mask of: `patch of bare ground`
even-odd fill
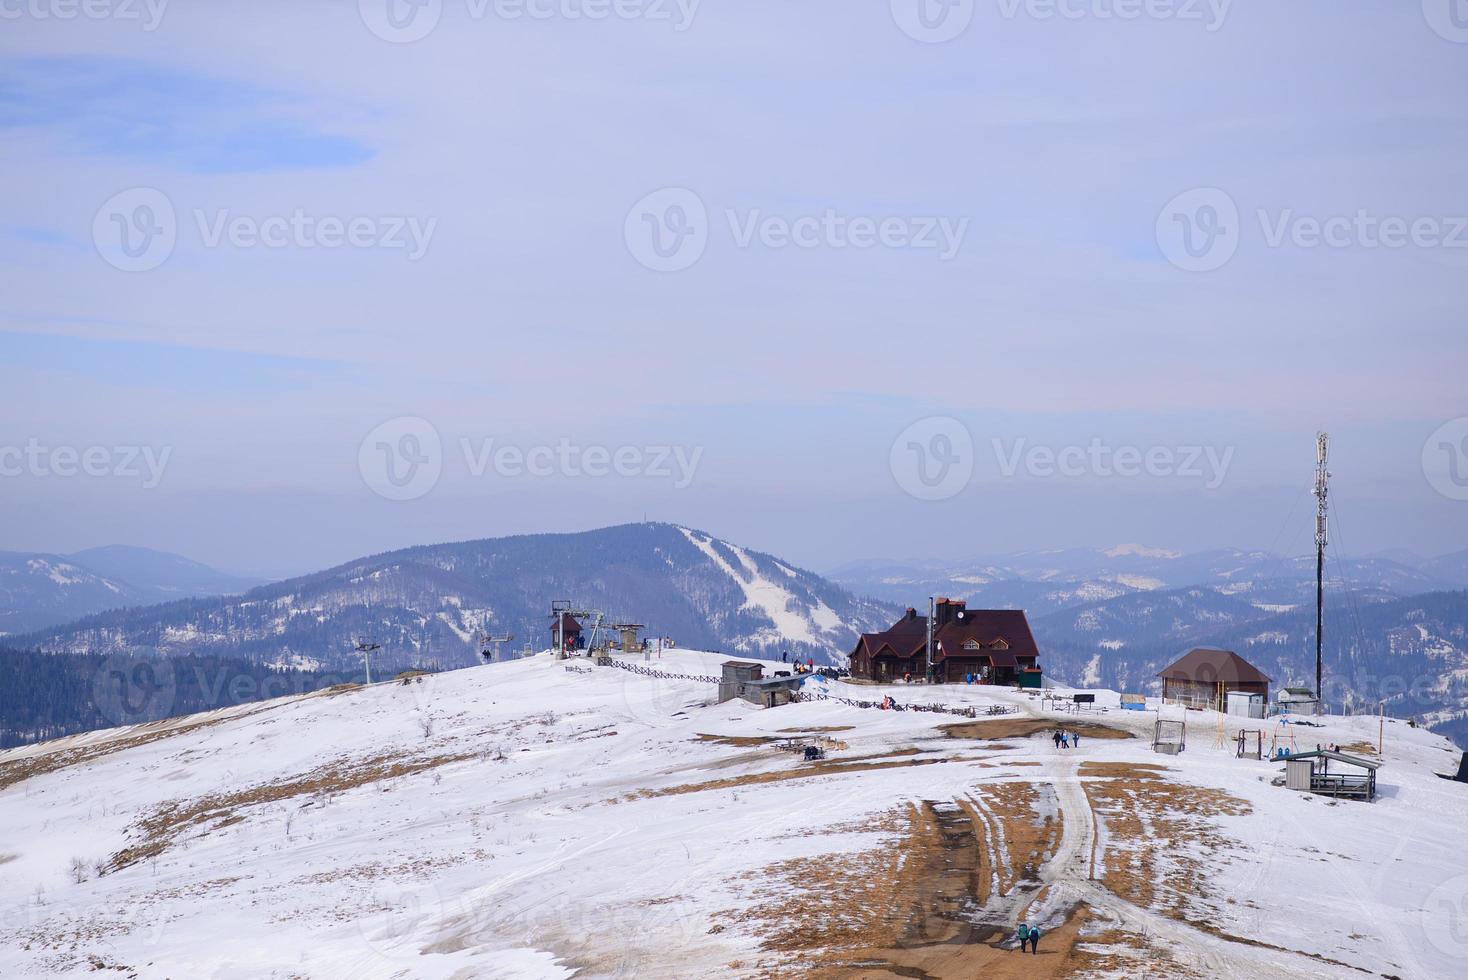
[[[847,725],[838,725],[834,726],[820,726],[801,728],[787,728],[777,729],[781,733],[807,734],[830,733],[849,731],[854,730],[855,726]]]
[[[1338,751],[1347,754],[1363,757],[1371,758],[1376,756],[1377,752],[1377,747],[1374,743],[1360,741],[1338,746]]]
[[[1081,980],[1101,974],[1142,977],[1152,980],[1209,980],[1208,976],[1174,961],[1168,949],[1153,943],[1145,936],[1112,927],[1096,929],[1094,920],[1091,929],[1082,930],[1066,970],[1056,976],[1071,980]]]
[[[1079,770],[1090,805],[1105,829],[1107,844],[1101,870],[1103,884],[1115,894],[1139,906],[1150,908],[1181,921],[1216,918],[1216,897],[1208,887],[1207,868],[1241,846],[1221,836],[1216,825],[1218,817],[1249,814],[1253,809],[1247,802],[1217,789],[1185,785],[1161,778],[1162,767],[1116,763],[1084,763]]]
[[[363,760],[340,760],[302,775],[233,792],[192,799],[167,801],[143,816],[128,829],[128,837],[136,842],[111,856],[106,865],[106,873],[111,873],[162,853],[188,833],[195,830],[216,830],[240,821],[246,808],[307,795],[331,795],[369,784],[410,775],[447,764],[474,758],[474,753],[411,757],[404,753],[388,753]]]
[[[753,747],[771,744],[780,741],[779,736],[736,736],[696,733],[696,741],[736,747]]]
[[[656,789],[643,789],[623,797],[618,802],[760,785],[824,776],[945,763],[953,760],[948,757],[932,757],[910,758],[918,754],[919,750],[910,748],[877,755],[856,757],[848,759],[829,759],[805,763],[796,763],[792,768],[762,772]]]
[[[976,789],[974,798],[953,803],[928,803],[882,814],[876,821],[831,828],[831,832],[877,831],[884,835],[877,846],[853,854],[796,858],[748,873],[738,882],[752,897],[751,905],[724,918],[757,931],[769,956],[756,965],[767,977],[852,978],[905,977],[969,980],[976,976],[1029,979],[1065,975],[1088,908],[1071,909],[1063,923],[1047,933],[1038,956],[1006,948],[1007,928],[985,922],[984,906],[993,898],[996,881],[1001,891],[1016,880],[1033,876],[1061,837],[1059,812],[1046,819],[1045,789],[1017,782]]]
[[[1040,733],[1050,733],[1060,728],[1091,738],[1114,739],[1124,739],[1136,737],[1130,732],[1094,722],[1059,722],[1044,719],[1003,717],[996,719],[957,723],[940,726],[941,731],[953,738],[991,740],[1028,737]]]
[[[1062,816],[1052,787],[1047,784],[1024,782],[1002,782],[980,787],[973,793],[971,801],[958,801],[967,811],[976,828],[984,827],[988,840],[984,850],[992,881],[997,882],[1000,895],[1007,894],[1022,882],[1038,882],[1041,867],[1053,857],[1061,839],[1063,828]],[[987,901],[990,882],[985,882],[978,896],[981,903]]]

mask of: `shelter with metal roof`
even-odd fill
[[[1337,797],[1351,798],[1372,801],[1376,794],[1376,772],[1382,766],[1379,761],[1371,760],[1330,749],[1291,754],[1286,761],[1286,786],[1290,789]],[[1329,767],[1332,760],[1339,765],[1354,767],[1361,772],[1332,772]]]

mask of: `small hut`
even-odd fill
[[[1286,687],[1277,692],[1274,704],[1274,714],[1297,714],[1314,715],[1319,702],[1313,690],[1305,687]]]
[[[1210,648],[1195,648],[1158,674],[1162,681],[1162,695],[1164,702],[1178,703],[1188,707],[1225,711],[1228,697],[1230,691],[1261,695],[1265,702],[1268,698],[1270,678],[1233,651]]]
[[[562,644],[561,653],[582,648],[582,636],[583,628],[577,619],[568,613],[559,613],[553,617],[550,627],[553,646],[559,638]]]
[[[1382,763],[1329,749],[1321,749],[1315,751],[1293,754],[1286,760],[1286,785],[1289,789],[1323,795],[1372,801],[1376,794],[1376,772]],[[1354,772],[1329,771],[1331,761],[1358,770]]]
[[[732,660],[723,663],[718,699],[720,703],[739,698],[762,707],[773,707],[789,703],[805,678],[786,674],[768,678],[764,677],[762,665],[754,662]]]

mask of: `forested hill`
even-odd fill
[[[136,657],[98,654],[49,654],[0,648],[0,749],[97,729],[129,725],[291,694],[310,692],[361,678],[360,674],[320,672],[272,668],[238,658],[186,655],[173,658]]]

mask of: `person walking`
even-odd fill
[[[1069,749],[1069,734],[1063,730],[1060,732],[1060,747],[1063,749]]]
[[[1077,748],[1079,747],[1080,737],[1080,732],[1072,733],[1073,746]]]
[[[1022,953],[1027,949],[1027,945],[1029,941],[1030,929],[1026,923],[1021,923],[1018,927],[1016,935],[1019,940],[1019,947]]]
[[[1053,740],[1057,751],[1060,747],[1061,741],[1061,732],[1058,728],[1053,735]]]
[[[1030,945],[1032,954],[1037,954],[1038,950],[1038,944],[1041,934],[1041,930],[1036,927],[1030,929],[1029,936]]]

